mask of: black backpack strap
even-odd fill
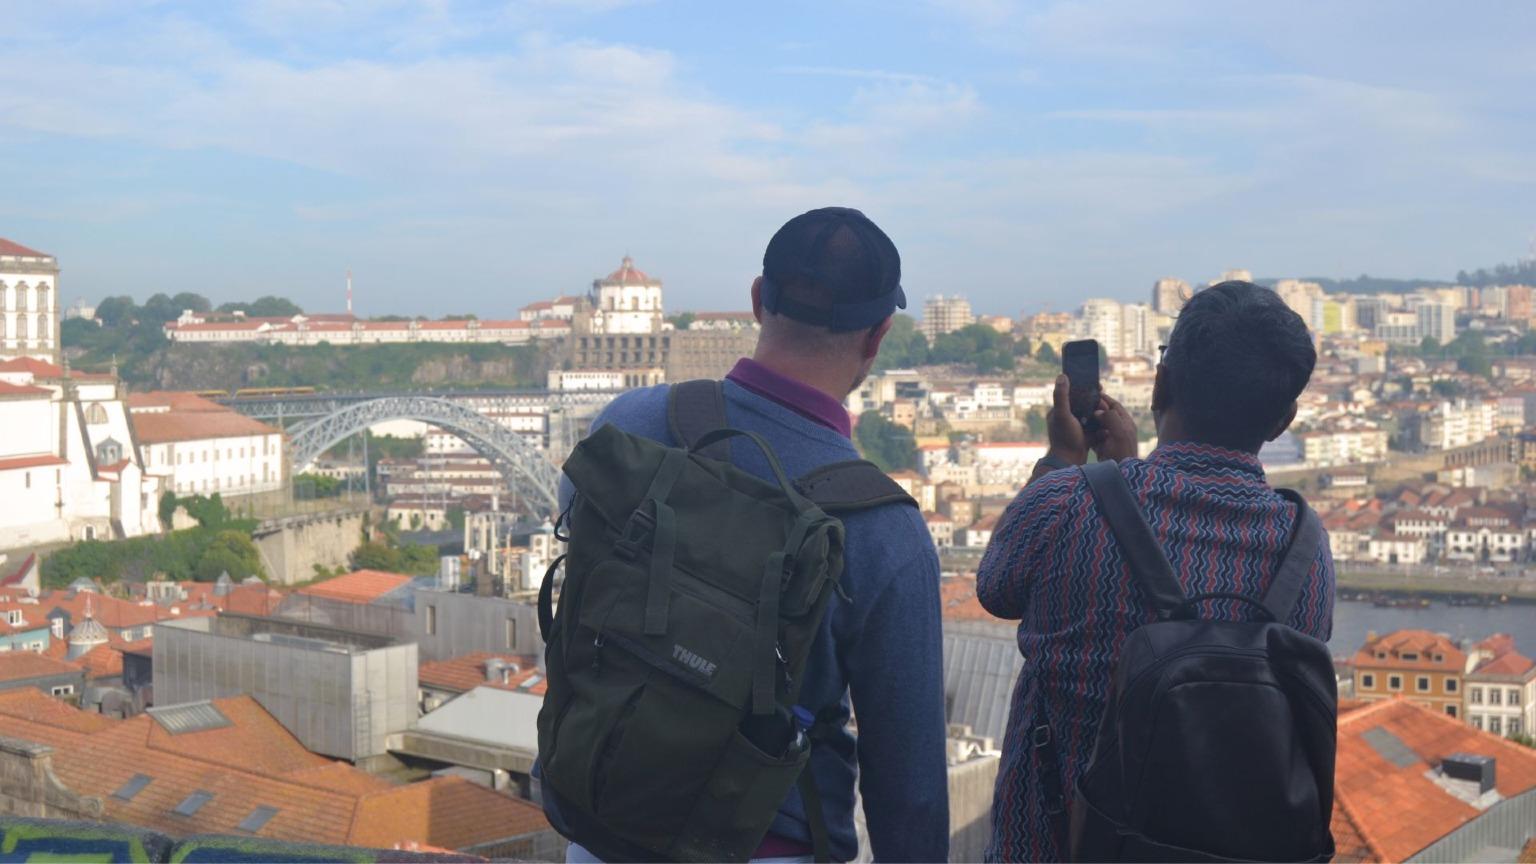
[[[1299,493],[1290,489],[1275,490],[1298,509],[1290,543],[1277,574],[1263,597],[1263,604],[1277,622],[1283,623],[1288,620],[1300,596],[1323,541],[1323,530],[1318,516]]]
[[[1131,571],[1149,597],[1160,617],[1166,618],[1178,612],[1186,598],[1169,562],[1160,547],[1131,489],[1115,461],[1103,461],[1084,466],[1082,470],[1101,514],[1108,524]]]
[[[677,383],[670,387],[668,395],[668,421],[669,429],[678,446],[688,449],[707,433],[727,426],[723,385],[721,381],[701,379]],[[730,446],[728,441],[719,441],[697,451],[702,455],[722,461],[729,461]]]
[[[871,462],[864,460],[849,460],[825,465],[810,472],[795,481],[796,489],[827,513],[851,512],[892,503],[902,503],[918,506],[916,502],[903,488]]]

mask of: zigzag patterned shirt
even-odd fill
[[[993,808],[993,839],[986,855],[989,861],[1063,861],[1067,850],[1058,848],[1057,827],[1045,812],[1038,765],[1028,737],[1042,707],[1055,734],[1064,790],[1068,800],[1090,757],[1121,645],[1132,630],[1155,619],[1096,506],[1080,470],[1055,471],[1022,490],[998,524],[978,572],[977,594],[984,607],[1001,618],[1019,620],[1018,645],[1027,662],[1014,691]],[[1256,456],[1209,446],[1181,443],[1161,446],[1146,460],[1128,460],[1120,464],[1187,595],[1220,591],[1261,597],[1279,567],[1294,524],[1295,508],[1269,487]],[[1331,633],[1335,573],[1327,542],[1323,543],[1288,625],[1326,642]],[[1204,603],[1202,617],[1242,620],[1252,613],[1245,605],[1227,600]]]

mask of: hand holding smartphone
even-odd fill
[[[1098,431],[1099,425],[1093,414],[1099,409],[1102,392],[1099,367],[1100,347],[1096,340],[1088,339],[1066,343],[1062,350],[1063,371],[1070,381],[1070,404],[1072,413],[1090,435]]]

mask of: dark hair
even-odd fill
[[[1256,450],[1268,439],[1307,384],[1316,362],[1316,353],[1306,323],[1271,290],[1241,281],[1226,281],[1197,293],[1182,307],[1163,358],[1172,387],[1169,399],[1179,412],[1189,438],[1234,449]]]

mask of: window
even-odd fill
[[[103,406],[99,403],[91,403],[85,412],[86,422],[92,425],[104,424],[108,422],[108,416]]]
[[[1515,688],[1511,688],[1507,690],[1506,704],[1513,706],[1516,706],[1520,704],[1520,699],[1519,690]]]
[[[1488,690],[1488,704],[1493,705],[1502,705],[1502,689],[1497,687],[1490,687]]]
[[[199,790],[192,793],[174,809],[174,813],[185,816],[193,816],[214,797],[211,793]]]
[[[1468,695],[1468,700],[1470,704],[1478,705],[1483,704],[1483,688],[1479,686],[1474,686],[1470,688]]]
[[[429,604],[426,607],[427,620],[426,621],[426,631],[428,635],[436,635],[437,631],[437,611],[435,605]]]
[[[239,830],[251,833],[256,833],[270,821],[279,811],[275,808],[268,806],[257,806],[238,826]]]
[[[1401,675],[1389,675],[1388,682],[1388,689],[1394,691],[1399,691],[1403,689],[1403,680]]]
[[[122,445],[113,438],[108,438],[98,445],[96,454],[98,465],[105,466],[115,465],[123,459]],[[94,406],[99,409],[99,405]]]
[[[1502,722],[1502,718],[1498,716],[1490,716],[1488,719],[1488,731],[1495,734],[1503,734]]]
[[[1507,719],[1507,733],[1512,736],[1520,735],[1522,726],[1520,717],[1511,717]]]
[[[1401,655],[1401,659],[1405,661],[1416,661],[1419,659],[1419,655],[1415,652],[1406,652]]]
[[[1444,689],[1446,693],[1454,693],[1458,692],[1459,686],[1459,680],[1448,676],[1448,678],[1444,679]]]
[[[1452,704],[1445,706],[1445,713],[1449,716],[1455,718],[1458,714],[1458,709],[1456,705]]]
[[[57,697],[73,695],[74,691],[74,685],[59,685],[51,687],[51,695]]]
[[[1472,715],[1470,718],[1471,725],[1478,730],[1484,730],[1484,719],[1482,715]]]
[[[505,647],[510,650],[516,648],[517,623],[515,618],[509,616],[505,620]]]
[[[131,800],[141,791],[151,783],[153,778],[142,774],[136,774],[119,789],[112,793],[112,797],[127,801]]]
[[[1375,686],[1374,675],[1370,673],[1362,673],[1361,678],[1361,689],[1366,690],[1374,689]]]
[[[1429,692],[1431,684],[1430,678],[1427,676],[1416,676],[1416,688],[1417,692]]]

